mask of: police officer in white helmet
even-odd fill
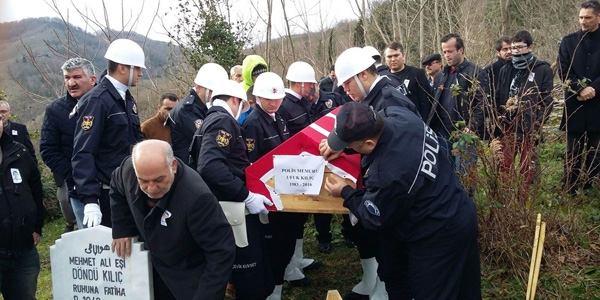
[[[222,82],[228,80],[228,76],[226,70],[218,64],[214,63],[206,63],[199,70],[194,80],[194,87],[191,88],[188,96],[181,100],[173,109],[170,113],[167,122],[171,128],[171,134],[172,146],[175,156],[187,163],[191,163],[188,153],[189,149],[194,133],[200,126],[207,115],[213,90]]]
[[[89,227],[99,225],[111,226],[111,218],[109,198],[109,186],[112,172],[118,167],[122,160],[130,154],[131,147],[143,139],[141,131],[137,105],[128,88],[137,85],[139,78],[143,76],[142,69],[145,69],[145,56],[141,47],[133,41],[128,39],[117,39],[110,44],[104,57],[108,60],[108,66],[107,75],[101,78],[97,85],[80,99],[77,105],[77,125],[75,129],[72,161],[73,177],[78,197],[81,203],[78,207],[84,206],[82,210],[74,209],[76,214],[83,214],[83,225]]]
[[[311,103],[307,99],[307,97],[314,95],[316,91],[315,71],[311,65],[305,62],[299,61],[290,64],[285,78],[289,81],[289,88],[285,90],[286,95],[278,111],[287,123],[291,137],[312,123],[309,112]],[[296,219],[295,224],[295,229],[296,243],[293,257],[285,272],[285,280],[294,286],[303,286],[310,285],[310,280],[304,276],[304,271],[320,268],[324,263],[317,260],[304,258],[303,251],[303,240],[304,224],[308,218],[308,214],[298,213],[289,213],[287,217]]]
[[[268,213],[266,206],[274,205],[269,199],[262,195],[248,191],[245,185],[245,168],[250,165],[247,154],[247,146],[241,132],[241,127],[237,121],[241,114],[249,109],[246,93],[241,84],[231,80],[226,80],[217,85],[212,96],[212,105],[203,123],[196,132],[191,147],[190,154],[195,162],[194,168],[198,171],[212,192],[221,203],[233,229],[236,245],[236,257],[230,282],[236,289],[236,299],[264,299],[272,292],[274,287],[269,262],[265,249],[264,222]],[[238,226],[240,220],[245,220],[243,226]],[[245,216],[244,210],[248,212]]]
[[[257,105],[244,121],[243,125],[248,154],[250,162],[254,162],[278,146],[290,137],[286,122],[277,111],[281,104],[285,95],[283,81],[279,75],[271,72],[264,72],[257,77],[254,84],[253,93]],[[294,219],[288,217],[288,213],[275,213],[269,215],[269,223],[267,236],[271,237],[269,245],[269,255],[275,286],[273,293],[266,299],[273,300],[280,300],[284,281],[284,272],[293,255],[296,239],[292,229]]]

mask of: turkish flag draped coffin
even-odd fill
[[[309,155],[320,156],[319,145],[322,140],[327,138],[335,123],[335,116],[340,109],[338,108],[313,123],[265,155],[250,166],[246,168],[246,185],[250,191],[267,196],[275,205],[266,208],[270,210],[282,210],[286,212],[331,213],[349,213],[342,205],[344,199],[331,197],[323,187],[326,178],[330,177],[336,180],[344,180],[353,187],[357,186],[357,182],[360,176],[360,154],[348,155],[344,154],[338,158],[326,164],[325,173],[321,187],[320,194],[316,196],[279,194],[275,193],[274,166],[273,155]]]

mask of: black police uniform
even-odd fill
[[[416,116],[421,117],[415,104],[399,91],[390,84],[386,77],[380,76],[378,81],[371,88],[368,94],[361,102],[372,107],[376,111],[380,111],[388,107],[403,107],[414,113]],[[364,227],[360,220],[354,227],[351,223],[348,215],[343,215],[342,229],[342,233],[356,244],[360,259],[367,259],[376,257],[377,253],[377,245],[375,235]],[[348,149],[347,153],[357,153]]]
[[[428,116],[433,102],[433,96],[430,84],[423,70],[406,64],[401,71],[392,74],[398,79],[401,84],[402,85],[395,87],[412,101],[417,107],[422,117],[423,116]]]
[[[225,108],[218,106],[214,106],[209,109],[205,120],[193,137],[190,153],[196,163],[196,168],[218,201],[243,202],[250,194],[245,185],[245,168],[250,165],[247,154],[246,144],[241,132],[241,127]],[[247,233],[249,246],[242,248],[236,248],[236,257],[231,282],[236,287],[236,299],[264,299],[272,293],[274,286],[268,258],[265,251],[266,243],[264,237],[264,226],[260,221],[258,215],[248,214],[246,218]]]
[[[258,105],[257,105],[243,123],[244,136],[250,161],[254,162],[262,157],[289,138],[290,135],[286,123],[279,113],[275,113],[275,120]],[[267,240],[271,240],[269,246],[271,268],[273,275],[275,285],[283,285],[285,269],[290,262],[295,249],[295,243],[296,237],[290,229],[293,225],[294,218],[289,218],[289,213],[271,213],[269,216],[269,225],[267,229]]]
[[[315,102],[310,104],[309,109],[309,114],[311,122],[312,123],[332,111],[339,106],[343,105],[346,101],[340,94],[333,92],[329,92],[319,91],[319,98]]]
[[[201,125],[207,114],[208,109],[204,102],[199,97],[193,88],[192,88],[189,95],[183,99],[173,108],[168,117],[167,122],[171,129],[172,148],[175,156],[179,158],[187,164],[190,164],[189,149],[195,132]]]
[[[41,157],[44,162],[52,171],[58,187],[66,182],[70,198],[77,198],[74,188],[74,182],[72,176],[72,172],[71,159],[73,151],[73,141],[75,128],[77,123],[76,117],[70,115],[77,104],[77,99],[73,98],[67,92],[67,95],[52,102],[46,107],[44,119],[41,130],[40,142],[39,143]]]
[[[382,64],[376,67],[376,69],[378,74],[383,77],[388,79],[389,80],[391,85],[397,89],[399,89],[400,85],[402,84],[400,80],[395,76],[392,74],[388,66]]]
[[[379,245],[379,265],[378,274],[385,283],[390,299],[481,299],[479,255],[477,240],[478,233],[476,207],[453,173],[451,164],[445,155],[441,155],[436,133],[406,108],[390,107],[382,112],[385,117],[385,127],[372,153],[362,156],[361,167],[364,172],[364,189],[355,189],[349,186],[344,187],[341,193],[346,207],[359,218],[366,229],[376,231]]]
[[[72,164],[73,173],[78,199],[85,205],[91,203],[99,203],[102,214],[102,225],[111,227],[111,219],[109,197],[109,186],[112,173],[130,153],[132,146],[143,140],[136,102],[128,90],[124,100],[107,77],[104,77],[96,86],[81,98],[77,110],[77,123],[74,136]]]
[[[292,91],[286,89],[285,96],[281,105],[278,112],[283,118],[287,123],[289,130],[291,136],[292,136],[299,132],[307,126],[312,123],[310,117],[309,111],[310,107],[310,102],[303,97],[298,98]]]
[[[418,116],[421,116],[416,105],[409,99],[392,86],[385,77],[380,76],[378,81],[371,88],[367,95],[361,102],[372,107],[376,112],[390,106],[398,106],[407,108]]]

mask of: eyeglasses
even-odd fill
[[[513,51],[519,51],[523,49],[528,47],[528,45],[524,44],[526,45],[518,45],[512,46],[509,48]]]

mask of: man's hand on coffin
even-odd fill
[[[341,197],[341,192],[343,188],[347,185],[349,185],[342,179],[338,179],[331,177],[333,176],[328,176],[327,178],[326,176],[325,188],[330,194],[331,196],[336,197]]]
[[[249,192],[249,193],[248,197],[244,200],[246,206],[251,214],[268,214],[268,211],[264,205],[271,206],[274,204],[268,198],[260,194]]]
[[[329,146],[327,142],[327,139],[323,139],[320,143],[319,145],[319,149],[320,153],[324,158],[325,160],[330,161],[340,157],[343,151],[333,151]]]

